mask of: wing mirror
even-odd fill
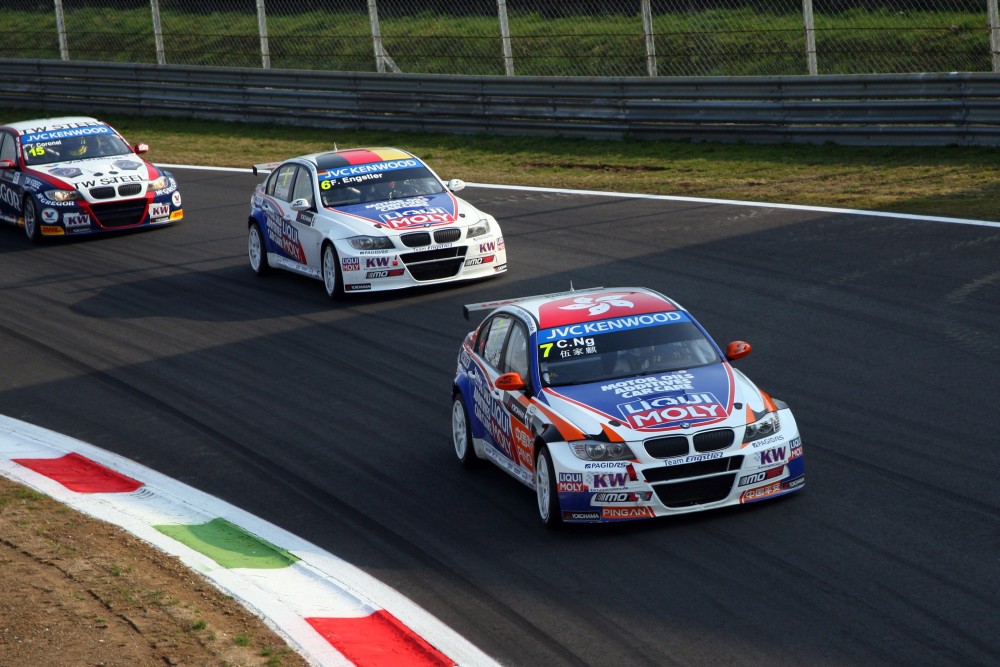
[[[520,374],[516,372],[510,372],[501,375],[496,379],[495,386],[499,389],[505,391],[512,391],[524,389],[526,387],[526,383]]]
[[[448,190],[452,192],[456,192],[461,190],[465,188],[466,184],[463,180],[459,179],[451,179],[445,184]]]
[[[16,166],[13,160],[9,159],[0,159],[0,169],[12,169]]]
[[[294,200],[290,204],[291,208],[296,211],[304,211],[308,210],[312,208],[307,198],[299,198]]]
[[[733,341],[728,344],[725,354],[728,361],[734,361],[742,358],[746,356],[751,352],[752,348],[750,344],[744,341]]]
[[[147,144],[143,143],[138,143],[132,148],[136,154],[142,154],[147,152],[151,149]]]

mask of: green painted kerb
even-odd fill
[[[207,556],[222,566],[228,568],[278,569],[290,566],[299,560],[293,555],[248,532],[236,525],[222,518],[216,518],[205,524],[185,525],[157,525],[153,527],[166,535]]]

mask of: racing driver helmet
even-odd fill
[[[69,155],[76,158],[84,157],[87,155],[89,146],[86,137],[82,137],[77,140],[77,144],[69,149]]]

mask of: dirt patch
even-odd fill
[[[51,667],[97,665],[110,667],[179,666],[304,666],[308,663],[255,615],[176,559],[117,527],[86,516],[40,494],[0,476],[0,667],[43,665]]]

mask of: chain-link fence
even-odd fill
[[[451,0],[4,0],[0,13],[0,58],[47,59],[374,72],[554,76],[756,76],[769,75],[1000,71],[1000,24],[996,0],[470,0],[457,3]]]

